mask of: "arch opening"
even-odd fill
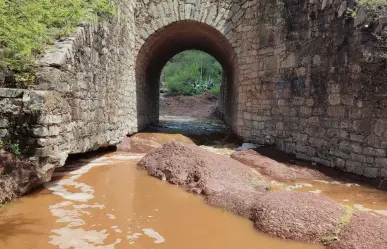
[[[225,36],[217,30],[209,25],[194,21],[181,21],[171,24],[157,31],[148,38],[141,48],[138,54],[136,64],[137,123],[139,129],[143,129],[159,121],[159,116],[160,78],[162,70],[166,64],[172,57],[185,50],[200,50],[214,57],[221,65],[224,71],[224,77],[222,81],[219,100],[219,111],[224,119],[230,126],[237,123],[232,121],[236,118],[236,99],[237,95],[236,90],[237,67],[235,65],[236,56],[232,46]]]

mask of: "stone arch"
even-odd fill
[[[233,30],[240,24],[240,20],[245,12],[241,5],[227,1],[169,1],[152,1],[148,3],[143,2],[136,12],[136,25],[137,29],[136,44],[137,55],[135,73],[136,77],[137,109],[137,124],[139,129],[143,128],[150,124],[158,121],[159,78],[163,67],[170,58],[182,51],[192,49],[201,50],[215,57],[221,64],[225,72],[224,84],[222,84],[221,98],[219,108],[225,119],[230,125],[236,129],[238,94],[237,86],[238,78],[238,55],[235,50],[238,46]]]

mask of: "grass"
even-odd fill
[[[328,245],[334,242],[335,241],[339,238],[342,231],[349,223],[352,217],[354,209],[350,206],[345,206],[347,205],[344,206],[345,210],[345,214],[341,217],[335,230],[333,234],[333,235],[323,237],[319,239],[319,242],[325,245]]]
[[[103,17],[108,17],[113,15],[113,6],[110,0],[49,0],[0,0],[0,70],[3,69],[9,70],[15,73],[15,80],[20,84],[15,87],[25,88],[34,83],[36,67],[35,63],[36,59],[42,56],[46,47],[59,38],[69,35],[80,22],[94,20],[96,16]]]

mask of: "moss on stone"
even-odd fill
[[[340,235],[342,231],[349,223],[352,217],[353,211],[354,211],[352,207],[350,206],[345,205],[344,207],[345,209],[345,214],[339,219],[338,224],[333,234],[328,236],[325,236],[319,239],[319,242],[325,245],[328,245],[339,239]]]

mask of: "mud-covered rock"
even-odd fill
[[[206,196],[207,203],[213,206],[222,208],[235,214],[249,218],[251,215],[251,211],[254,206],[255,202],[265,193],[260,191],[242,190],[236,191],[226,190],[228,191],[214,192]]]
[[[15,198],[25,194],[41,184],[50,180],[54,170],[55,166],[51,164],[46,164],[41,167],[39,167],[26,160],[16,158],[10,154],[4,152],[0,152],[0,168],[3,168],[3,171],[0,175],[0,204],[8,202]]]
[[[387,220],[379,216],[374,215],[366,212],[357,212],[353,214],[351,219],[348,225],[344,227],[341,233],[338,241],[333,243],[328,247],[331,249],[382,249],[387,248]]]
[[[161,147],[161,144],[160,144],[155,141],[144,139],[134,136],[130,137],[125,137],[123,141],[123,142],[118,145],[117,146],[117,151],[122,152],[123,152],[146,153],[155,148]]]
[[[146,153],[152,150],[152,149],[161,147],[163,144],[167,143],[172,140],[181,142],[186,143],[194,144],[191,139],[183,135],[179,134],[171,134],[153,133],[148,132],[144,133],[138,133],[134,135],[129,137],[125,137],[121,143],[117,147],[117,151],[122,152]]]
[[[318,242],[324,237],[332,235],[335,231],[339,224],[340,219],[345,215],[345,209],[338,203],[325,197],[311,193],[283,191],[272,192],[260,198],[253,209],[251,218],[258,230],[283,239],[290,239],[307,242]]]
[[[260,179],[260,175],[255,171],[249,167],[238,162],[226,156],[215,154],[208,151],[197,146],[173,141],[148,153],[139,163],[139,167],[147,170],[149,174],[160,179],[164,179],[173,184],[181,185],[188,191],[206,196],[207,201],[211,204],[220,207],[238,214],[247,216],[255,200],[268,190],[268,185],[265,180]]]
[[[269,176],[277,180],[284,180],[307,179],[327,179],[328,177],[320,172],[316,170],[297,166],[289,166],[285,164],[276,161],[260,154],[253,150],[237,151],[231,155],[232,158],[242,163],[257,169],[261,173],[265,175]]]

